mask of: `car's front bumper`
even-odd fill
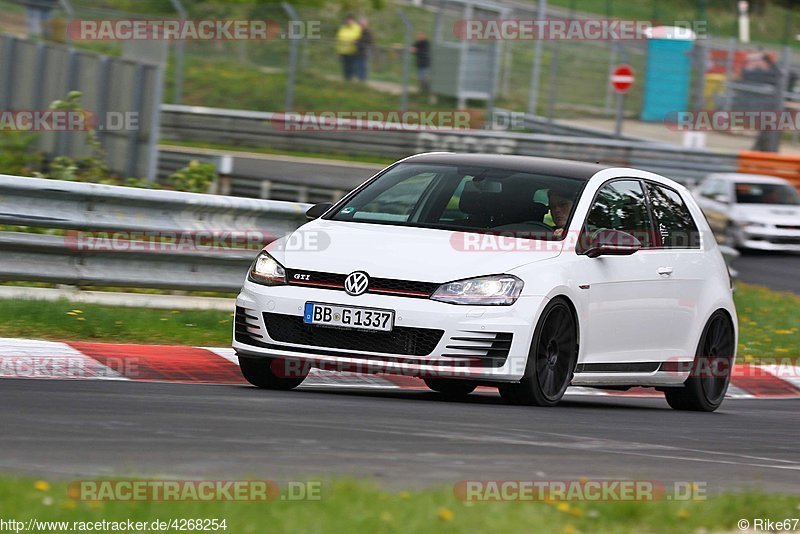
[[[800,230],[787,230],[776,228],[744,228],[739,231],[739,246],[743,248],[773,251],[796,251],[800,252]]]
[[[546,302],[544,297],[521,297],[512,306],[469,306],[448,304],[427,299],[368,294],[355,297],[339,290],[293,286],[265,286],[247,281],[236,301],[238,313],[247,323],[235,325],[233,348],[242,356],[281,358],[305,362],[311,366],[334,370],[368,373],[380,372],[429,378],[448,377],[502,382],[519,380],[524,372],[535,323]],[[426,332],[443,331],[441,337],[429,354],[387,352],[381,341],[381,334],[358,332],[358,348],[292,342],[286,335],[307,333],[308,328],[320,329],[300,324],[306,301],[395,310],[395,329],[422,329]],[[503,350],[485,348],[493,346],[492,339],[498,339],[497,334],[504,334],[503,339],[512,338],[506,355]],[[347,345],[349,331],[337,331],[334,336],[327,328],[325,337]],[[275,325],[289,321],[291,330],[275,331]],[[366,336],[376,336],[374,344]],[[307,341],[310,336],[299,335]],[[507,342],[496,345],[508,347]],[[488,360],[481,355],[492,355]]]

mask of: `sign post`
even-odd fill
[[[616,138],[621,136],[624,107],[624,96],[634,83],[635,79],[633,68],[626,64],[617,66],[613,71],[610,78],[610,82],[617,94],[617,104],[614,134]]]

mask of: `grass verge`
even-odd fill
[[[790,358],[800,365],[800,296],[787,292],[776,292],[760,286],[743,284],[737,284],[735,298],[739,320],[740,334],[738,353],[740,362],[752,362],[772,358],[778,359]]]
[[[189,311],[128,308],[91,304],[78,304],[64,300],[55,302],[17,299],[3,300],[0,309],[0,337],[162,344],[180,344],[200,346],[229,346],[232,326],[232,313],[217,311]],[[800,296],[785,292],[777,292],[758,286],[739,283],[735,296],[740,326],[739,362],[757,362],[785,358],[800,364],[800,327],[797,322],[800,312]]]
[[[393,493],[382,490],[371,483],[347,480],[321,484],[320,499],[313,501],[276,500],[269,502],[83,502],[67,497],[67,482],[52,483],[24,478],[0,477],[0,500],[3,504],[4,519],[51,521],[143,521],[185,519],[225,519],[227,528],[218,532],[250,533],[271,532],[509,532],[539,528],[546,532],[570,534],[580,532],[657,533],[715,531],[737,532],[737,522],[742,519],[765,518],[776,520],[797,515],[800,497],[753,492],[714,495],[705,500],[680,501],[664,500],[645,502],[488,502],[466,503],[456,497],[451,487]]]
[[[11,337],[41,339],[156,344],[173,344],[203,346],[229,346],[231,341],[232,313],[212,310],[160,310],[91,304],[79,304],[65,300],[54,301],[15,299],[2,300],[0,308],[0,337]]]

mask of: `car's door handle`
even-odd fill
[[[670,276],[673,272],[673,268],[671,267],[659,267],[657,271],[659,275],[664,276]]]

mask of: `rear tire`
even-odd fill
[[[239,356],[240,369],[245,379],[251,384],[262,389],[281,390],[290,390],[300,385],[304,380],[308,373],[308,369],[304,364],[300,364],[300,369],[292,372],[298,376],[281,376],[276,371],[289,368],[285,364],[285,360],[261,357],[259,358],[252,358]]]
[[[573,377],[578,355],[577,326],[571,310],[565,299],[556,297],[546,306],[536,327],[526,366],[525,374],[519,383],[499,385],[498,389],[503,400],[511,404],[530,405],[549,407],[557,404],[563,396]]]
[[[465,381],[450,379],[423,379],[428,388],[440,394],[444,397],[450,399],[457,399],[465,397],[474,391],[477,385]]]
[[[723,403],[730,380],[735,347],[735,338],[733,326],[727,314],[719,309],[710,318],[702,335],[689,377],[681,388],[668,388],[664,390],[667,403],[674,409],[679,410],[713,412]]]

